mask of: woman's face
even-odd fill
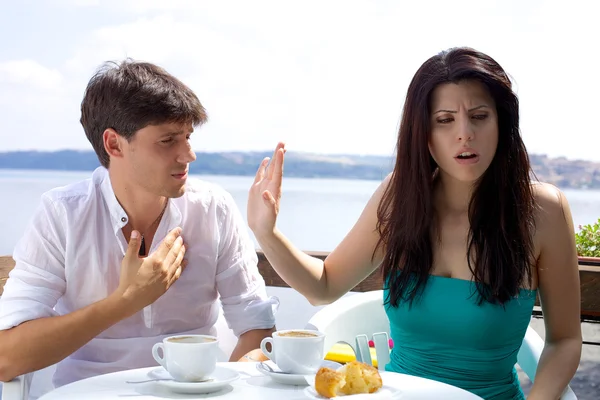
[[[440,169],[441,178],[451,178],[464,182],[473,182],[480,178],[490,165],[495,154],[498,142],[498,120],[495,102],[485,86],[477,80],[465,80],[456,84],[450,83],[440,85],[433,91],[431,99],[431,113],[430,117],[431,129],[428,141],[430,153]]]

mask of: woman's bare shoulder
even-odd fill
[[[543,182],[536,182],[532,184],[532,189],[535,205],[539,211],[550,212],[558,212],[566,201],[566,197],[559,188],[552,184]]]
[[[572,218],[567,198],[559,188],[549,183],[537,182],[532,185],[534,200],[536,207],[535,214],[536,230],[539,235],[543,237],[556,231],[556,229],[572,229]]]

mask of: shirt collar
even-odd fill
[[[113,189],[108,171],[105,167],[98,167],[93,174],[93,180],[99,182],[101,192],[108,209],[111,220],[111,224],[116,235],[128,222],[128,216],[116,197]],[[182,214],[174,199],[169,199],[168,205],[163,216],[163,218],[167,220],[168,224],[167,232],[180,225],[182,220]],[[164,226],[162,221],[160,225]]]

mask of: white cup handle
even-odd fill
[[[166,369],[166,365],[164,356],[165,352],[163,343],[157,343],[153,346],[152,350],[152,354],[154,358],[162,367]],[[158,352],[159,349],[163,350],[162,351],[163,356],[161,357]]]
[[[274,362],[276,362],[274,352],[274,348],[273,339],[270,337],[265,337],[261,342],[260,347],[262,352],[270,359]],[[266,344],[268,343],[272,344],[271,345],[271,351],[266,350]]]

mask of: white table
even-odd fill
[[[256,368],[256,363],[219,363],[218,365],[233,369],[240,373],[240,378],[219,392],[210,394],[198,395],[188,395],[173,393],[154,382],[139,384],[129,384],[125,381],[137,381],[148,379],[147,373],[157,367],[137,369],[102,375],[86,379],[63,386],[44,395],[38,400],[71,400],[75,399],[98,400],[107,400],[129,398],[137,400],[160,399],[198,399],[209,398],[221,400],[241,399],[248,400],[254,399],[269,400],[296,400],[307,399],[303,392],[305,387],[285,385],[273,382],[270,378],[260,373]],[[479,397],[455,387],[438,382],[396,373],[397,378],[392,382],[386,382],[387,385],[401,388],[403,392],[402,400],[444,399],[449,400],[481,400]]]

